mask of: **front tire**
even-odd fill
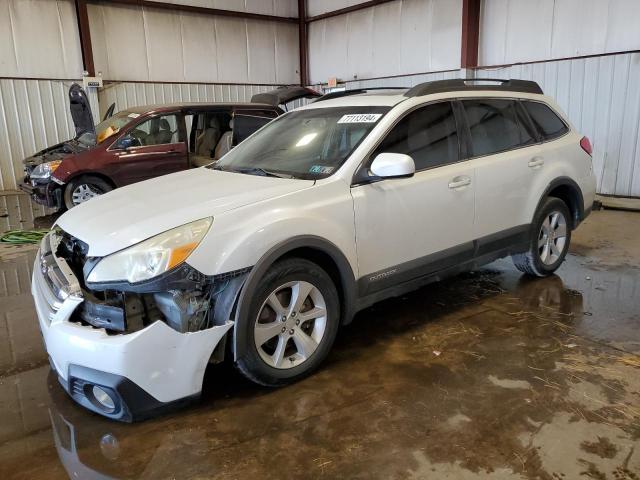
[[[531,242],[528,251],[511,256],[517,269],[532,276],[543,277],[549,276],[558,269],[564,260],[571,240],[571,214],[569,209],[563,201],[554,197],[548,197],[536,214],[532,226]]]
[[[66,186],[63,199],[66,208],[70,209],[93,198],[108,192],[112,190],[113,188],[110,184],[101,178],[87,175],[88,176],[81,176],[76,179],[74,179]]]
[[[267,386],[282,386],[304,378],[317,368],[330,351],[338,331],[340,311],[339,297],[335,286],[329,275],[316,264],[302,258],[292,258],[277,262],[268,270],[254,294],[250,296],[249,317],[237,324],[236,336],[244,341],[247,346],[245,354],[236,360],[236,366],[242,374],[256,383]]]

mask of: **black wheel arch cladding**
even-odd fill
[[[572,179],[568,177],[558,177],[549,183],[539,200],[534,213],[534,218],[542,207],[549,196],[554,196],[565,202],[571,214],[571,228],[575,229],[581,221],[585,218],[584,203],[584,198],[580,186]]]
[[[249,315],[250,303],[249,298],[256,290],[263,276],[276,261],[299,249],[306,249],[315,250],[329,256],[336,267],[340,281],[340,285],[335,285],[341,300],[341,324],[348,323],[352,318],[355,312],[354,310],[356,294],[356,286],[354,273],[347,259],[337,246],[327,240],[317,236],[309,235],[302,235],[293,237],[271,248],[256,264],[248,275],[238,298],[238,307],[236,308],[235,323]],[[234,359],[238,359],[246,352],[247,346],[246,339],[236,333],[237,329],[233,328],[234,343]]]

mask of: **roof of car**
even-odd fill
[[[531,80],[511,79],[477,78],[470,78],[466,79],[454,79],[431,81],[418,84],[410,88],[402,87],[366,87],[327,93],[306,108],[317,108],[351,106],[394,106],[410,98],[437,95],[446,97],[451,96],[459,97],[472,95],[493,96],[512,96],[528,98],[543,97],[543,91],[537,83]]]
[[[247,107],[272,110],[276,108],[275,106],[264,103],[238,102],[177,102],[175,103],[155,104],[130,107],[125,110],[129,112],[142,114],[150,112],[155,112],[174,111],[178,109],[191,109],[224,108],[243,107]]]
[[[402,95],[409,89],[390,89],[388,90],[369,90],[349,95],[315,101],[306,106],[300,108],[320,108],[331,107],[354,106],[394,106],[408,98]]]

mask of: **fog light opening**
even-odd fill
[[[93,398],[98,405],[104,410],[109,412],[115,410],[115,401],[109,393],[105,390],[99,386],[94,385],[91,390]]]

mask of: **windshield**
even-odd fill
[[[121,111],[96,125],[96,136],[97,142],[93,143],[101,143],[118,132],[140,116],[140,114],[124,110],[126,111]],[[78,139],[82,142],[82,136]]]
[[[327,177],[337,170],[364,138],[391,107],[332,107],[293,111],[271,122],[245,141],[237,146],[210,168],[262,175],[288,176],[305,179],[315,179]]]

